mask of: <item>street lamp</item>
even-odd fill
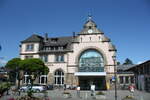
[[[7,80],[7,90],[6,95],[9,95],[9,90],[10,86],[8,73],[9,73],[8,69],[4,69],[6,70]]]
[[[115,100],[117,100],[117,74],[116,61],[116,57],[115,52],[113,56],[112,56],[114,63],[114,70],[115,82]]]

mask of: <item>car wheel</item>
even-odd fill
[[[23,89],[19,90],[22,92],[25,92],[25,90]]]
[[[40,92],[39,88],[38,90],[37,88],[36,92]]]

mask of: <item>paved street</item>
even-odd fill
[[[90,94],[92,93],[89,91],[81,91],[80,93],[80,97],[81,98],[77,97],[77,94],[75,90],[68,90],[71,94],[71,98],[69,98],[65,99],[62,94],[64,91],[62,90],[54,90],[52,91],[48,91],[48,96],[50,99],[51,100],[94,100],[94,99]],[[134,96],[136,100],[150,100],[150,93],[143,92],[139,91],[135,91]],[[118,90],[118,100],[120,100],[124,97],[131,94],[130,93],[130,92],[126,90]],[[112,90],[108,91],[104,91],[106,95],[106,100],[114,100],[114,91]],[[7,96],[3,96],[0,100],[6,100],[11,97],[15,97],[16,99],[17,95],[9,95]],[[43,96],[44,98],[44,94],[42,93],[35,93],[34,95],[42,98]],[[26,95],[25,93],[21,93],[21,95]]]

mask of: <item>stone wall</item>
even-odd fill
[[[71,85],[78,85],[78,77],[74,76],[74,74],[72,73],[68,73],[67,75],[66,73],[65,82],[66,84]]]
[[[49,73],[48,75],[47,84],[54,84],[54,77],[53,73]]]

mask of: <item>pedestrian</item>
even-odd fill
[[[134,95],[135,87],[132,83],[129,87],[129,90],[131,93],[132,98]]]
[[[76,88],[77,92],[77,97],[81,98],[80,97],[80,86],[77,86],[77,90]]]
[[[66,90],[66,84],[64,84],[64,90]]]
[[[132,93],[134,93],[135,89],[135,87],[132,83],[129,87],[129,91]]]
[[[95,96],[95,85],[91,85],[91,96]]]

